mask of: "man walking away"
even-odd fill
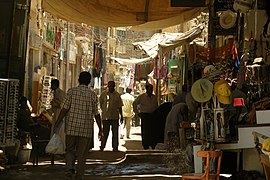
[[[157,100],[155,95],[151,93],[153,93],[153,87],[151,84],[147,84],[146,87],[146,93],[144,93],[138,96],[133,103],[133,109],[136,114],[141,118],[141,128],[142,140],[142,144],[144,149],[149,149],[149,145],[150,146],[153,148],[151,149],[155,149],[155,147],[154,142],[151,142],[152,138],[151,130],[153,126],[153,122],[152,119],[151,114],[158,106]]]
[[[55,128],[63,119],[66,115],[65,121],[66,143],[66,165],[67,173],[68,177],[72,177],[75,172],[75,161],[77,156],[77,168],[76,179],[83,179],[86,158],[92,138],[94,124],[94,116],[99,128],[99,136],[102,136],[102,132],[101,121],[100,116],[98,110],[98,100],[97,96],[88,86],[91,80],[91,76],[89,72],[81,72],[79,76],[79,86],[69,89],[66,96],[59,116],[58,117]]]
[[[101,142],[100,150],[103,151],[106,145],[110,129],[110,126],[112,126],[112,143],[113,151],[118,151],[119,139],[119,135],[118,137],[119,129],[118,131],[119,125],[119,113],[121,118],[121,124],[123,121],[122,108],[123,104],[119,93],[115,91],[115,82],[113,81],[109,81],[108,84],[108,90],[103,91],[100,96],[99,101],[100,99],[100,105],[102,112],[103,133],[104,136],[102,137]]]
[[[133,89],[127,88],[126,89],[126,93],[122,95],[121,94],[121,98],[123,103],[123,112],[124,126],[126,129],[126,138],[129,139],[130,137],[131,121],[132,118],[134,114],[133,111],[133,107],[134,97],[130,94],[132,90]],[[121,134],[121,136],[124,136],[124,129],[123,127]]]

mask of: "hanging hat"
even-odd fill
[[[222,28],[226,29],[230,29],[230,28],[234,27],[235,24],[237,19],[237,14],[231,11],[232,10],[229,10],[225,11],[221,13],[219,21]]]
[[[209,101],[211,98],[213,89],[213,85],[209,80],[205,79],[199,79],[193,84],[191,90],[191,94],[195,101],[203,103]]]
[[[212,65],[209,65],[205,66],[205,67],[203,71],[204,75],[207,76],[214,72],[215,70],[216,72],[216,68]]]
[[[208,65],[204,68],[203,73],[203,77],[206,79],[212,80],[214,78],[218,77],[223,74],[223,72],[219,70],[218,70],[212,65]]]
[[[214,91],[218,98],[218,101],[223,104],[230,104],[232,100],[232,96],[231,89],[227,81],[226,81],[222,79],[222,80],[217,81],[214,86]]]
[[[259,64],[264,63],[264,59],[261,57],[257,58],[255,58],[253,62],[253,64]]]
[[[253,0],[234,0],[233,9],[238,12],[243,13],[245,13],[252,8]]]
[[[234,98],[234,102],[233,106],[236,107],[240,107],[238,106],[242,107],[240,106],[245,106],[244,99],[245,98]]]

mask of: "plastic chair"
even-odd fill
[[[204,168],[204,172],[202,173],[191,173],[182,175],[182,179],[184,180],[193,179],[206,179],[204,180],[214,179],[219,180],[220,174],[221,163],[222,155],[222,151],[198,151],[197,154],[198,157],[201,157],[205,159],[206,161],[205,167]],[[210,172],[210,165],[211,167],[210,160],[212,158],[218,159],[217,160],[217,167],[215,172]]]

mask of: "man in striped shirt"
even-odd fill
[[[75,161],[77,155],[77,179],[83,179],[86,158],[90,145],[93,138],[93,124],[95,119],[99,128],[99,135],[101,138],[102,134],[101,119],[98,110],[98,97],[88,86],[90,82],[91,78],[91,74],[88,72],[81,72],[79,76],[79,86],[69,89],[63,104],[60,114],[57,119],[56,126],[65,118],[66,147],[66,167],[68,176],[73,176],[75,173]]]

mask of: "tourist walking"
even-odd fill
[[[91,78],[91,74],[85,71],[80,73],[79,78],[79,86],[69,89],[63,104],[62,108],[55,125],[54,133],[56,129],[65,116],[66,150],[66,168],[68,177],[72,177],[75,173],[75,161],[77,158],[76,179],[82,179],[84,174],[85,165],[86,157],[88,153],[89,147],[92,142],[93,138],[93,133],[94,121],[94,117],[99,128],[98,136],[102,136],[102,129],[100,116],[98,110],[98,100],[97,96],[88,86],[90,82]]]
[[[112,145],[113,151],[118,151],[119,139],[119,135],[118,137],[119,131],[119,114],[121,123],[123,122],[122,108],[123,104],[119,93],[115,91],[115,82],[113,81],[109,81],[108,84],[108,89],[102,92],[99,99],[102,112],[103,133],[103,138],[102,136],[100,150],[103,151],[106,145],[106,144],[110,130],[110,127],[112,127]]]

